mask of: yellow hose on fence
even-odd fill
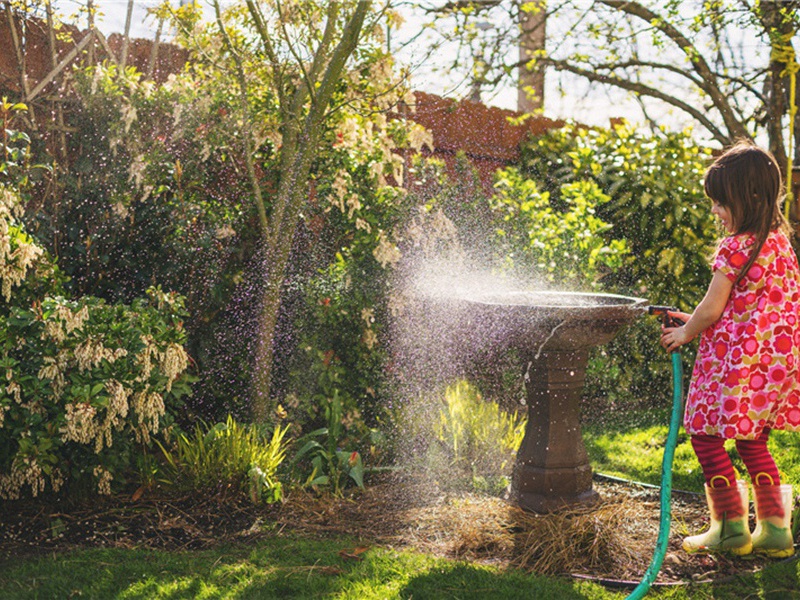
[[[791,44],[792,34],[788,34],[782,41],[780,45],[773,48],[771,57],[772,61],[785,63],[787,67],[780,73],[780,77],[789,77],[790,88],[789,101],[789,130],[787,148],[787,171],[786,175],[787,195],[785,209],[787,221],[790,215],[790,210],[794,200],[793,195],[793,154],[794,126],[797,109],[796,96],[797,74],[800,69],[793,46]]]

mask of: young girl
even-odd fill
[[[688,393],[684,425],[704,473],[706,497],[711,515],[711,527],[707,533],[686,538],[682,547],[688,552],[728,551],[740,556],[755,551],[777,558],[794,554],[790,525],[792,497],[791,485],[781,485],[778,469],[766,445],[771,429],[800,431],[800,269],[789,239],[789,227],[780,210],[783,193],[780,169],[771,153],[743,141],[726,150],[708,169],[705,179],[705,192],[712,202],[712,211],[729,235],[719,243],[712,265],[713,277],[703,300],[691,315],[679,312],[669,313],[685,322],[681,327],[662,327],[661,345],[670,352],[702,335]],[[723,445],[726,439],[734,439],[736,448],[749,473],[755,496],[756,528],[751,537],[748,522],[748,495],[746,483],[736,480],[733,465]]]

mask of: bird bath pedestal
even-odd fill
[[[599,497],[592,487],[592,473],[582,436],[580,422],[580,400],[590,348],[608,343],[625,325],[633,321],[646,307],[646,300],[616,295],[551,292],[511,292],[482,295],[478,298],[460,299],[468,305],[470,326],[497,343],[518,350],[523,360],[528,411],[527,428],[514,465],[510,498],[523,509],[538,512],[548,512],[566,507],[593,503]]]

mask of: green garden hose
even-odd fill
[[[670,503],[672,488],[672,466],[683,410],[683,373],[680,353],[675,351],[671,353],[673,379],[673,401],[669,428],[662,463],[660,502],[660,522],[656,548],[650,564],[641,581],[625,600],[637,600],[644,597],[657,577],[667,550],[670,529],[671,517]]]

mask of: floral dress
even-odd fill
[[[684,424],[688,434],[706,434],[725,438],[754,439],[766,428],[800,431],[800,271],[795,254],[788,239],[782,232],[772,231],[768,237],[757,259],[745,277],[733,287],[729,300],[719,320],[702,333],[688,394]],[[712,269],[735,281],[741,268],[747,261],[755,238],[747,233],[725,238],[720,244],[713,261]]]

